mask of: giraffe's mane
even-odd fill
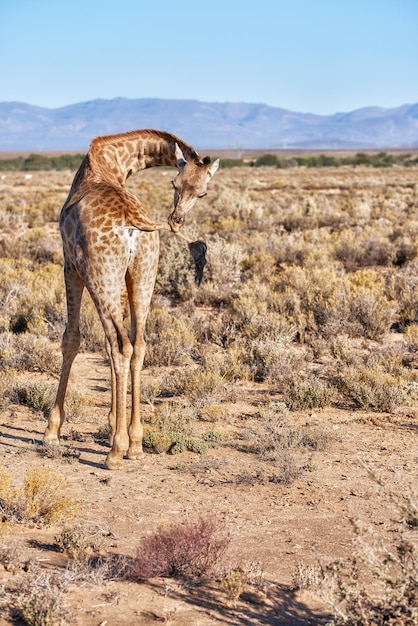
[[[153,137],[162,139],[170,143],[177,143],[182,149],[187,151],[191,158],[196,159],[200,159],[194,148],[186,143],[175,135],[171,133],[164,131],[152,129],[138,129],[116,134],[106,135],[97,137],[92,140],[89,151],[94,152],[105,146],[119,141],[119,140],[140,138],[142,139],[153,138]]]

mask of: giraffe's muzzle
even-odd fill
[[[170,227],[173,232],[177,232],[181,229],[185,222],[185,218],[183,216],[175,215],[174,211],[168,218],[168,223]]]

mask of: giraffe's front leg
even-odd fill
[[[68,329],[64,332],[62,344],[63,359],[61,373],[55,402],[49,416],[48,425],[44,434],[44,442],[51,445],[59,445],[59,440],[61,427],[65,420],[64,401],[72,364],[79,348],[80,342],[80,335],[78,328],[74,331],[70,333]]]
[[[71,369],[74,359],[78,352],[80,344],[80,338],[79,323],[81,300],[84,287],[83,282],[71,264],[66,260],[64,267],[64,275],[66,288],[67,306],[67,322],[66,329],[62,338],[62,353],[63,357],[61,373],[55,402],[49,416],[48,425],[44,435],[44,442],[53,445],[59,445],[59,439],[61,427],[65,419],[64,401]]]
[[[53,446],[58,446],[60,443],[60,431],[61,427],[65,420],[65,412],[62,406],[57,403],[56,402],[51,410],[49,417],[48,425],[45,431],[43,439],[44,443]]]

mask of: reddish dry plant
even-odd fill
[[[137,556],[132,565],[132,574],[135,579],[143,580],[160,576],[185,576],[200,577],[211,574],[223,555],[230,541],[229,536],[224,534],[217,518],[209,515],[205,516],[201,515],[196,521],[183,521],[158,528],[158,530],[144,540],[138,550]]]

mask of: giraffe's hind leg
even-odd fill
[[[111,449],[106,458],[105,465],[106,469],[119,469],[122,465],[123,458],[128,449],[129,443],[127,428],[126,409],[127,386],[130,364],[133,348],[123,324],[122,316],[116,316],[112,317],[102,317],[102,322],[108,344],[112,373],[112,395],[115,414],[113,417],[115,422],[110,424],[111,428]]]
[[[129,441],[128,458],[132,460],[136,460],[142,457],[143,453],[143,448],[142,444],[143,436],[143,427],[140,412],[140,376],[144,359],[146,346],[143,334],[143,325],[137,325],[133,330],[134,335],[133,340],[133,352],[131,362],[131,387],[132,399],[131,420],[129,428]]]
[[[64,267],[64,273],[66,289],[67,303],[67,325],[62,340],[62,365],[59,383],[55,401],[50,413],[47,428],[44,435],[44,442],[54,445],[59,445],[59,440],[61,427],[65,419],[64,401],[71,369],[74,359],[78,352],[80,344],[80,335],[79,326],[81,299],[84,287],[83,282],[71,264],[66,263]]]
[[[132,401],[131,420],[129,428],[129,441],[128,458],[136,460],[142,457],[143,451],[142,441],[143,437],[143,427],[140,412],[140,376],[143,364],[146,348],[144,337],[144,330],[155,282],[158,267],[159,241],[157,234],[153,234],[143,242],[143,247],[147,252],[144,262],[137,260],[129,269],[126,275],[126,285],[129,299],[131,323],[131,339],[133,347],[133,352],[131,360],[131,383]]]

